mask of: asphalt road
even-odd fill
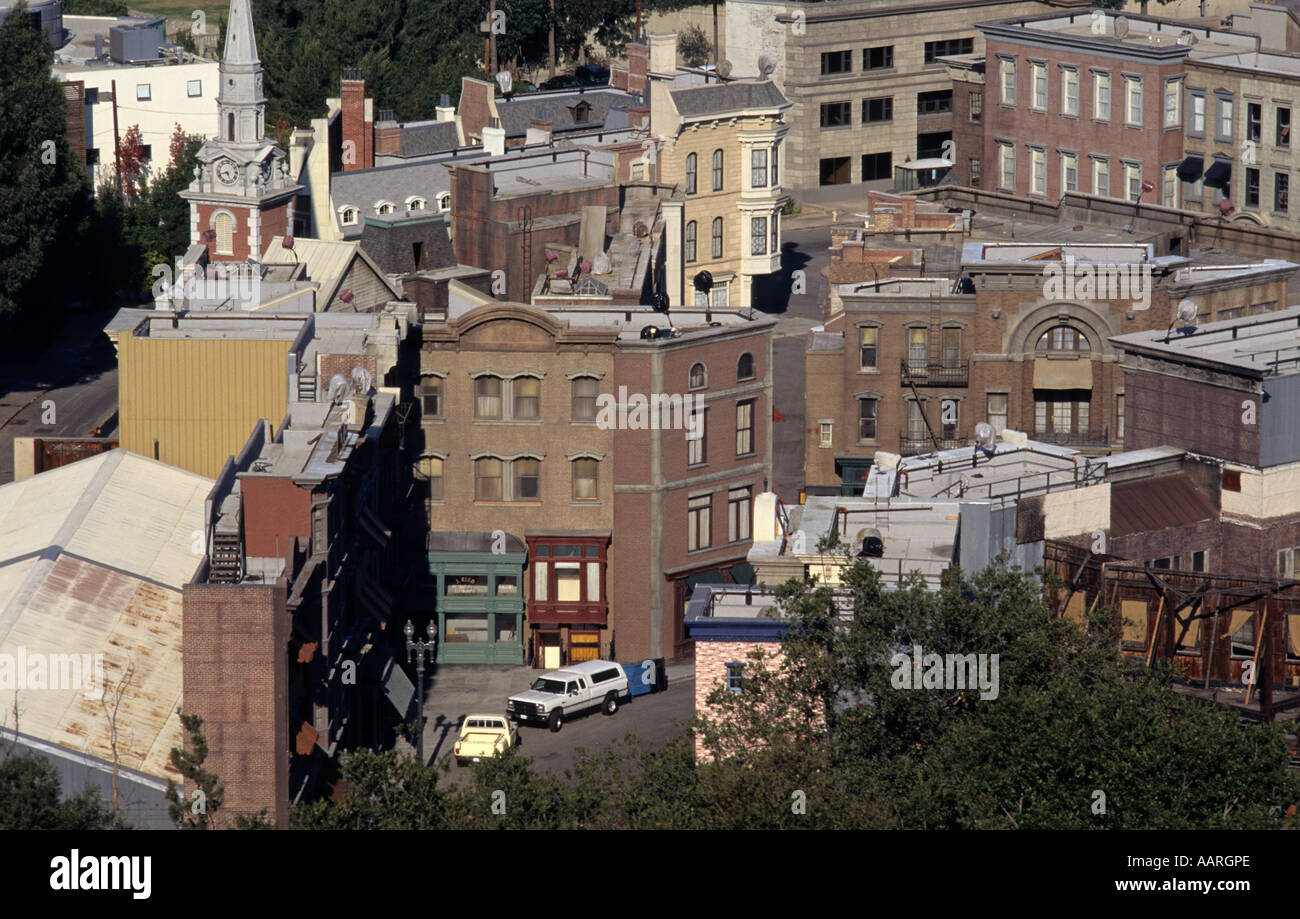
[[[665,692],[639,696],[623,704],[612,717],[596,711],[567,722],[559,732],[553,733],[546,728],[524,725],[519,727],[521,754],[533,760],[533,767],[537,772],[562,773],[574,765],[579,748],[594,752],[623,739],[629,732],[636,735],[643,749],[661,746],[672,737],[686,734],[686,725],[694,714],[694,677],[690,676],[671,682]],[[457,784],[468,779],[475,765],[457,766],[452,758],[449,777],[450,784]],[[440,756],[451,756],[451,743],[446,743]]]

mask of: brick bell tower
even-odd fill
[[[191,244],[206,244],[211,261],[243,261],[249,257],[259,259],[271,239],[292,231],[293,200],[303,188],[290,177],[286,153],[265,136],[265,102],[262,67],[258,56],[249,0],[231,0],[217,102],[220,118],[219,136],[208,140],[199,151],[195,181],[181,194],[191,205]]]

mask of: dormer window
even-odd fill
[[[406,200],[406,206],[409,211],[425,210],[427,206],[427,202],[425,198],[417,196],[413,196]]]
[[[588,121],[591,109],[590,103],[582,101],[571,107],[571,112],[575,123],[584,123]]]
[[[393,202],[384,201],[382,202],[378,202],[375,206],[376,213],[381,216],[393,214],[395,212],[396,206]]]
[[[449,212],[451,196],[449,192],[442,192],[437,197],[437,205],[439,212],[444,213]]]
[[[359,220],[359,210],[354,207],[345,207],[340,209],[340,218],[343,226],[356,226]]]

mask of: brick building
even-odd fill
[[[1125,390],[1111,336],[1131,330],[1165,330],[1181,300],[1195,298],[1202,315],[1212,318],[1227,310],[1270,312],[1286,299],[1286,280],[1296,267],[1287,261],[1269,260],[1219,269],[1177,256],[1157,256],[1153,244],[968,243],[964,245],[959,278],[895,279],[841,287],[843,311],[811,334],[806,357],[806,417],[809,430],[804,474],[809,487],[839,489],[849,472],[859,476],[876,450],[911,454],[968,443],[978,422],[1029,431],[1036,440],[1076,446],[1097,454],[1124,445]],[[1145,307],[1112,276],[1109,288],[1047,283],[1054,277],[1064,280],[1067,270],[1072,278],[1102,277],[1110,270],[1147,284]]]

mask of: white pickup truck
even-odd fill
[[[546,724],[553,733],[562,729],[563,723],[578,714],[599,708],[607,715],[614,715],[621,701],[630,698],[627,676],[620,665],[607,661],[595,660],[572,665],[559,670],[544,673],[536,679],[528,691],[511,696],[507,703],[507,714],[514,721]]]

